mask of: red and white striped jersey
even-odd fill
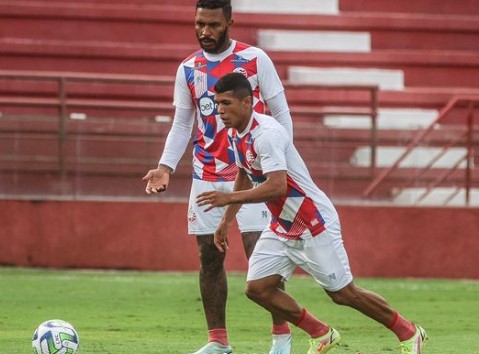
[[[264,182],[268,173],[276,171],[287,171],[287,195],[265,203],[272,214],[270,227],[276,234],[284,238],[294,240],[317,235],[324,231],[328,224],[338,219],[338,214],[329,198],[314,183],[302,158],[294,146],[285,129],[276,121],[268,116],[254,112],[248,126],[241,134],[234,129],[229,130],[230,138],[232,139],[237,165],[244,169],[250,179],[255,186]]]
[[[248,79],[253,89],[254,100],[253,105],[254,110],[264,114],[266,101],[284,90],[283,86],[271,60],[262,49],[232,40],[232,45],[223,53],[213,55],[202,50],[198,50],[183,61],[178,70],[175,84],[174,105],[181,108],[196,108],[197,127],[193,143],[193,178],[209,181],[231,181],[235,179],[237,171],[232,148],[227,138],[227,132],[218,114],[214,100],[214,86],[219,78],[228,73],[235,72],[243,73]]]

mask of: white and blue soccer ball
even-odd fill
[[[80,343],[78,334],[73,326],[69,323],[62,320],[55,319],[41,323],[35,331],[32,340],[33,352],[36,354],[76,354]]]

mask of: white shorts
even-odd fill
[[[297,267],[302,269],[311,275],[325,289],[329,291],[337,291],[343,288],[353,280],[346,251],[343,244],[339,221],[334,221],[324,232],[317,236],[304,241],[290,241],[281,239],[270,229],[265,230],[258,241],[249,262],[249,267],[247,277],[248,281],[261,279],[273,275],[281,275],[284,280],[288,279]]]
[[[213,235],[224,214],[225,208],[216,208],[204,213],[205,206],[199,207],[196,202],[196,198],[200,193],[213,190],[227,192],[232,192],[234,185],[234,181],[220,182],[212,182],[195,179],[193,179],[189,201],[188,214],[188,233],[192,235]],[[263,202],[258,204],[244,204],[236,215],[236,218],[240,232],[254,232],[263,231],[269,224],[271,214]]]

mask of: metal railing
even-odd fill
[[[134,99],[127,96],[117,99],[107,99],[105,93],[99,97],[78,98],[78,91],[72,95],[68,84],[73,83],[105,84],[146,85],[152,85],[169,86],[173,95],[174,77],[170,76],[129,75],[123,74],[103,74],[64,72],[10,71],[0,70],[0,80],[17,80],[51,82],[56,83],[56,89],[49,92],[36,95],[27,95],[21,92],[14,95],[9,94],[8,90],[0,90],[0,104],[4,106],[52,108],[57,110],[58,118],[58,161],[61,172],[65,171],[65,142],[67,137],[68,113],[70,108],[91,108],[103,110],[110,109],[116,110],[163,111],[173,109],[171,103],[152,101],[151,96],[146,99],[141,97]],[[299,115],[319,118],[326,114],[331,115],[346,114],[353,115],[370,115],[372,123],[370,133],[371,161],[371,176],[374,175],[376,167],[378,96],[378,85],[331,85],[297,84],[285,82],[285,89],[302,92],[300,90],[359,92],[364,93],[365,98],[358,107],[346,107],[290,106],[293,115]]]
[[[172,91],[175,77],[167,76],[157,76],[113,74],[98,74],[22,71],[0,71],[0,80],[20,80],[50,82],[56,83],[56,88],[47,93],[23,95],[20,91],[10,95],[7,89],[0,89],[0,102],[1,106],[26,107],[45,107],[57,109],[58,125],[56,132],[58,141],[58,164],[60,172],[65,173],[65,143],[68,134],[69,108],[84,108],[143,111],[156,112],[168,109],[172,111],[171,103],[159,102],[152,100],[151,93],[149,97],[138,95],[129,98],[128,94],[113,99],[106,94],[84,98],[79,98],[77,86],[72,94],[68,83],[113,84],[120,84],[155,85],[166,86]],[[469,203],[472,180],[472,157],[474,153],[474,109],[478,106],[479,97],[471,96],[454,96],[440,112],[436,120],[427,128],[418,132],[410,142],[402,155],[388,168],[377,174],[377,158],[378,136],[377,120],[378,112],[378,86],[296,84],[285,82],[286,90],[303,91],[361,91],[367,93],[367,98],[355,107],[325,107],[309,105],[291,106],[293,115],[298,114],[305,116],[320,117],[327,114],[332,115],[346,114],[353,115],[369,115],[371,119],[371,126],[368,144],[371,150],[369,174],[373,179],[362,194],[364,198],[370,198],[377,189],[400,165],[425,138],[434,131],[435,126],[445,120],[446,115],[459,105],[467,104],[467,116],[466,131],[456,139],[444,145],[440,154],[431,161],[419,173],[415,178],[418,179],[433,167],[434,163],[451,148],[455,145],[465,140],[467,154],[462,161],[436,177],[427,187],[425,192],[420,196],[419,200],[423,199],[437,186],[458,170],[461,163],[465,162],[466,166],[463,184],[466,190],[466,203]],[[396,189],[399,191],[414,183],[414,179],[404,187]]]
[[[88,99],[70,98],[67,84],[77,82],[90,83],[131,84],[148,85],[173,86],[174,78],[169,76],[156,76],[136,75],[114,74],[96,74],[69,72],[48,72],[26,71],[10,71],[0,70],[0,80],[14,80],[33,81],[52,82],[57,84],[56,94],[45,97],[35,97],[23,95],[0,95],[0,106],[6,106],[29,107],[48,107],[56,109],[58,113],[58,161],[61,174],[65,172],[65,144],[67,133],[68,108],[77,108],[114,109],[149,111],[157,111],[165,109],[165,104],[160,102],[153,102],[145,100],[105,99]],[[167,104],[170,109],[172,104]]]
[[[466,155],[458,161],[450,169],[439,175],[428,185],[425,192],[421,194],[417,201],[419,202],[432,192],[435,188],[443,182],[465,162],[466,163],[464,179],[465,197],[465,205],[470,206],[470,193],[472,182],[472,165],[474,154],[474,109],[479,103],[479,97],[473,96],[454,96],[449,101],[444,108],[440,110],[438,117],[425,129],[418,132],[409,143],[404,151],[391,166],[385,169],[375,177],[363,192],[363,198],[370,198],[379,187],[393,172],[397,170],[402,162],[413,153],[414,149],[430,135],[435,129],[437,125],[443,122],[451,111],[458,106],[466,104],[467,108],[465,125],[466,129],[458,136],[444,145],[441,150],[419,173],[416,178],[409,181],[407,185],[397,190],[396,195],[402,190],[410,186],[433,167],[434,163],[438,161],[448,150],[457,145],[465,139]]]
[[[307,107],[304,108],[300,107],[292,108],[293,121],[296,113],[317,117],[327,115],[341,115],[345,114],[349,116],[363,116],[368,115],[371,119],[370,138],[369,145],[371,150],[370,161],[370,175],[374,176],[377,168],[376,163],[378,140],[378,112],[379,100],[378,98],[379,86],[375,85],[348,85],[342,84],[328,85],[306,84],[286,83],[285,88],[298,91],[312,89],[316,91],[329,91],[364,92],[368,96],[367,100],[366,109],[362,109],[358,107],[332,107],[328,106],[320,108],[311,109]]]

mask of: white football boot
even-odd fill
[[[272,342],[272,346],[270,351],[269,354],[291,354],[292,341],[292,337],[291,334],[284,334],[280,335],[273,335]]]
[[[231,346],[228,345],[226,346],[220,343],[216,342],[209,342],[203,347],[197,351],[190,354],[233,354]]]

